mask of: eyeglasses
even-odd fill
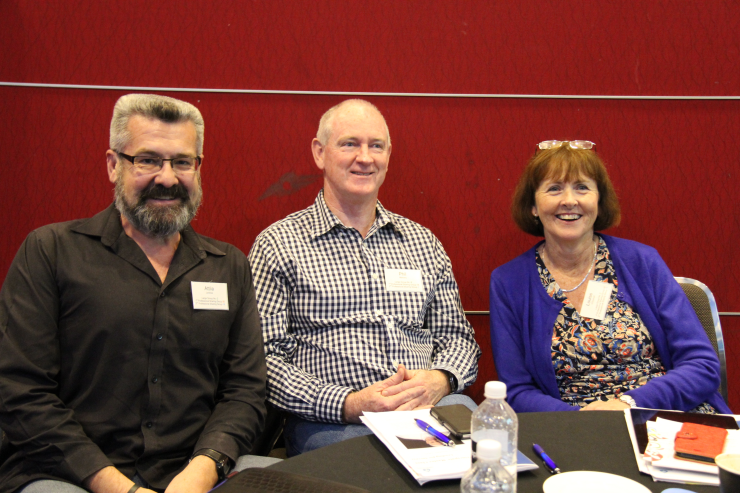
[[[130,161],[141,174],[151,174],[159,172],[162,168],[165,161],[169,161],[173,170],[176,174],[184,174],[193,173],[201,164],[201,157],[179,157],[167,159],[161,157],[140,155],[138,156],[132,156],[116,151],[121,156]]]
[[[549,140],[538,143],[538,148],[542,150],[558,148],[566,144],[572,149],[581,150],[586,150],[591,149],[596,145],[593,142],[584,140],[562,141],[554,140]]]

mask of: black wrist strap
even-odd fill
[[[231,459],[227,456],[213,449],[205,448],[196,451],[191,458],[190,461],[197,456],[203,455],[208,457],[215,462],[219,481],[223,480],[226,476],[231,468]]]
[[[457,380],[455,376],[450,372],[447,370],[440,369],[445,375],[447,377],[449,385],[450,385],[450,392],[453,393],[457,390]]]

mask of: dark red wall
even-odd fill
[[[205,116],[204,206],[195,224],[197,230],[249,250],[255,236],[269,224],[311,203],[322,183],[308,147],[322,112],[345,95],[207,93],[193,88],[345,92],[627,96],[716,96],[718,100],[645,100],[368,96],[385,114],[394,140],[389,176],[380,194],[384,205],[433,229],[450,254],[466,310],[488,310],[487,283],[492,269],[517,255],[536,240],[515,229],[507,211],[512,189],[523,166],[540,140],[581,138],[595,141],[623,201],[623,224],[609,232],[656,246],[676,275],[700,279],[713,289],[721,311],[740,311],[738,184],[738,147],[740,124],[740,13],[735,2],[572,2],[406,1],[184,1],[34,2],[0,1],[0,82],[179,88],[191,88],[185,92],[156,91],[195,103]],[[0,194],[5,213],[0,218],[0,280],[27,232],[42,224],[91,215],[107,205],[113,195],[104,170],[112,103],[128,90],[14,87],[0,86]],[[740,318],[722,317],[728,351],[730,406],[740,411]],[[495,376],[490,354],[487,317],[471,317],[484,352],[480,381],[471,392],[479,398],[482,382]]]

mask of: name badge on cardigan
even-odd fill
[[[199,282],[192,281],[191,286],[193,305],[193,309],[208,310],[229,310],[227,286],[227,283]]]
[[[605,317],[613,288],[612,284],[605,282],[593,281],[589,281],[586,293],[585,294],[583,304],[580,311],[580,316],[597,320],[601,320]]]
[[[385,273],[386,287],[387,291],[404,292],[414,292],[425,293],[420,270],[408,269],[385,269]]]

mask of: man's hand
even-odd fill
[[[417,398],[413,409],[428,408],[433,406],[442,398],[451,392],[449,381],[445,373],[439,370],[406,370],[406,376],[403,382],[397,385],[385,389],[382,394],[387,397],[393,396],[401,392],[406,392],[412,389],[423,389],[423,393]]]
[[[166,489],[164,493],[204,493],[213,488],[217,481],[218,477],[215,461],[207,456],[200,455],[193,458],[183,471],[174,477]]]
[[[113,466],[108,466],[87,477],[83,482],[84,487],[94,493],[127,493],[129,489],[133,486],[134,482],[125,476]],[[136,493],[155,493],[151,489],[139,488]]]
[[[595,411],[618,410],[622,410],[630,408],[629,404],[617,399],[610,399],[606,401],[597,400],[581,408],[581,411]]]
[[[383,381],[374,384],[360,391],[349,394],[346,398],[344,404],[344,419],[350,423],[361,423],[359,418],[363,411],[378,412],[401,410],[411,410],[419,405],[419,399],[424,393],[424,388],[417,386],[412,386],[407,390],[402,389],[394,391],[391,395],[384,395],[384,391],[402,384],[406,378],[411,378],[403,365],[399,365],[396,374]]]

